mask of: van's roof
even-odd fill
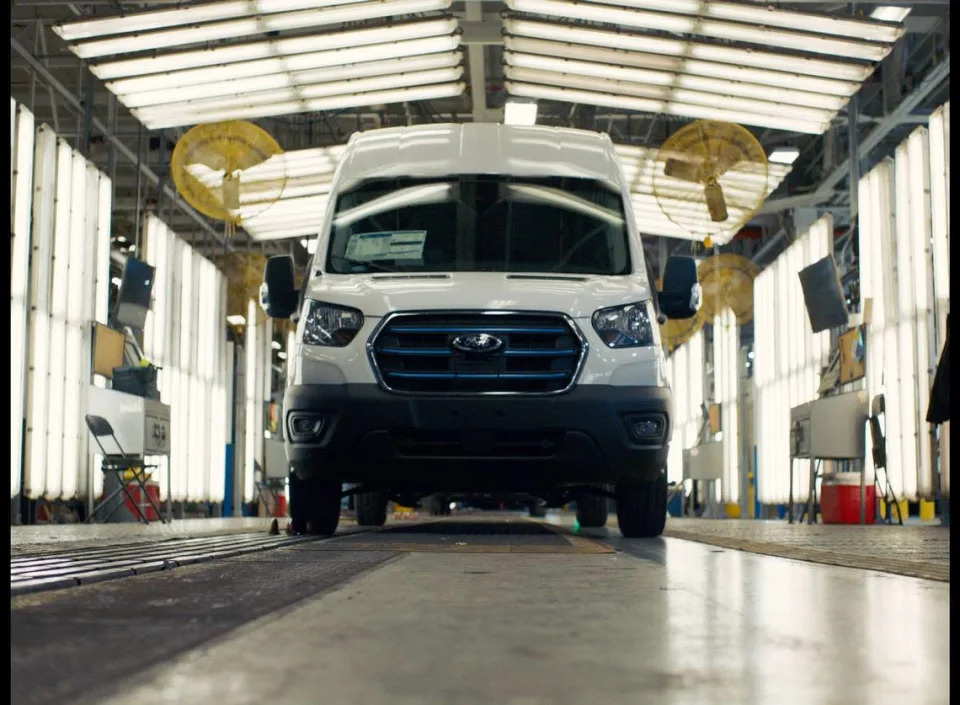
[[[619,184],[619,168],[613,144],[606,134],[574,129],[542,126],[514,126],[486,123],[434,124],[373,130],[354,134],[341,160],[340,180],[350,182],[381,177],[410,176],[432,177],[460,173],[489,174],[507,174],[519,176],[570,176],[598,179],[614,184]]]

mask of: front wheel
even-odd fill
[[[661,473],[657,480],[642,482],[623,482],[616,485],[616,500],[618,521],[621,534],[627,538],[645,538],[660,536],[665,528],[667,508],[667,482],[665,473]]]
[[[314,479],[300,479],[294,472],[289,475],[290,507],[292,530],[298,534],[331,535],[335,532],[339,521],[341,505],[341,484],[337,481]]]

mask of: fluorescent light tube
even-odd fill
[[[67,42],[94,37],[131,33],[219,20],[230,18],[309,9],[353,3],[358,0],[233,0],[225,2],[206,3],[201,5],[134,13],[126,15],[56,23],[53,27],[54,32]]]
[[[507,81],[506,88],[509,94],[523,97],[598,105],[650,113],[663,113],[703,119],[709,119],[753,125],[813,134],[822,134],[829,124],[827,120],[820,122],[798,120],[791,117],[745,113],[712,107],[595,92],[565,88],[557,88],[532,84]]]
[[[538,70],[629,81],[672,89],[687,89],[728,95],[827,110],[835,113],[846,105],[848,98],[803,91],[796,88],[779,88],[766,85],[653,70],[619,67],[606,64],[555,58],[530,54],[519,54],[507,51],[503,55],[503,60],[508,66],[533,70]]]
[[[154,129],[235,119],[251,118],[354,107],[459,96],[465,89],[465,83],[459,82],[394,90],[390,90],[313,99],[293,102],[234,109],[214,112],[188,113],[166,111],[149,117],[141,117],[138,110],[131,111],[149,129]]]
[[[451,0],[377,0],[369,2],[361,2],[339,7],[331,7],[286,13],[279,13],[203,24],[131,35],[92,40],[74,44],[70,48],[79,58],[90,59],[102,56],[136,52],[155,51],[160,49],[220,40],[225,37],[236,38],[276,32],[339,24],[377,18],[442,10],[451,5]]]
[[[444,18],[345,32],[329,32],[323,34],[216,47],[212,49],[193,50],[155,56],[101,63],[90,67],[91,72],[102,80],[154,74],[262,59],[275,59],[303,53],[315,53],[326,50],[373,45],[452,34],[457,30],[458,24],[455,18]]]
[[[911,7],[885,6],[877,6],[872,11],[870,17],[876,20],[888,22],[894,22],[899,23],[904,21],[911,11]]]
[[[765,69],[720,62],[695,60],[680,56],[671,56],[614,48],[596,47],[570,43],[520,37],[504,36],[504,44],[511,56],[528,55],[537,55],[541,58],[569,59],[609,64],[619,67],[631,67],[680,74],[686,77],[725,79],[731,82],[752,83],[827,95],[836,98],[848,98],[859,89],[860,83],[811,76],[792,72]]]
[[[792,165],[799,155],[800,151],[798,147],[778,147],[773,150],[768,157],[768,161],[777,164]]]
[[[734,97],[708,92],[687,90],[662,86],[655,86],[621,80],[615,78],[585,77],[564,73],[509,67],[505,71],[508,80],[529,83],[553,85],[569,88],[602,92],[617,95],[624,95],[695,106],[699,105],[733,111],[743,111],[752,117],[756,114],[778,116],[788,112],[792,119],[821,123],[829,122],[837,111],[801,107],[768,101]],[[617,76],[616,70],[611,70],[611,76]]]
[[[753,26],[681,15],[649,12],[583,3],[562,2],[558,0],[506,0],[507,6],[512,10],[569,19],[576,19],[613,24],[622,27],[632,27],[647,30],[657,30],[681,34],[696,34],[726,40],[735,40],[798,50],[815,53],[874,61],[879,61],[889,53],[891,47],[860,41],[820,36],[802,32],[774,29],[769,26]]]
[[[121,96],[121,102],[128,108],[151,106],[195,100],[211,100],[218,96],[229,96],[251,94],[261,91],[308,86],[312,84],[321,85],[346,80],[455,67],[463,60],[460,53],[449,52],[340,66],[236,79],[132,93]]]
[[[274,90],[246,92],[239,85],[241,92],[226,96],[171,102],[137,109],[136,115],[148,119],[156,113],[165,114],[182,109],[186,112],[201,113],[208,110],[215,112],[295,101],[303,101],[311,99],[404,87],[456,81],[463,73],[462,65],[444,68],[388,75],[380,75],[349,80],[335,81],[294,86]]]
[[[107,88],[122,98],[140,93],[215,83],[238,79],[284,75],[295,72],[431,54],[452,52],[460,46],[459,35],[443,35],[366,45],[289,55],[282,58],[271,58],[225,64],[117,79],[106,83]]]
[[[896,28],[865,21],[838,17],[832,15],[783,10],[767,5],[750,5],[742,3],[723,2],[716,0],[706,3],[701,0],[618,0],[618,4],[636,8],[700,16],[766,26],[792,29],[801,28],[805,31],[858,38],[881,42],[895,42],[902,33]]]
[[[861,82],[874,71],[872,66],[807,57],[801,57],[769,51],[743,49],[730,46],[656,37],[646,35],[590,29],[568,25],[540,22],[506,17],[503,23],[505,31],[512,35],[636,51],[673,56],[683,56],[691,59],[724,62],[738,65],[792,72],[841,80]]]
[[[505,104],[504,117],[504,124],[509,125],[525,125],[527,126],[536,124],[537,110],[537,103],[534,101],[510,100],[508,99]]]

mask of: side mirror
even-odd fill
[[[289,255],[278,255],[268,259],[264,273],[264,279],[260,289],[260,303],[268,317],[284,319],[295,314],[298,304],[299,293],[295,286],[295,271],[293,258]]]
[[[696,315],[701,303],[701,290],[698,280],[697,265],[695,259],[688,257],[670,257],[667,261],[664,273],[662,290],[658,293],[658,299],[661,312],[669,319],[688,319]]]

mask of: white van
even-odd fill
[[[695,262],[688,258],[671,258],[666,267],[662,292],[652,289],[626,183],[609,136],[572,129],[465,124],[392,128],[354,134],[337,169],[314,255],[298,292],[291,256],[268,260],[260,301],[270,317],[297,317],[296,353],[290,361],[283,407],[285,444],[290,465],[290,511],[295,532],[329,534],[337,528],[343,484],[352,486],[359,525],[383,525],[388,499],[411,505],[436,492],[521,493],[541,498],[551,507],[575,501],[581,526],[604,526],[608,497],[615,497],[620,530],[627,537],[659,536],[665,524],[667,492],[665,469],[671,429],[671,402],[657,320],[695,316],[699,301]]]

